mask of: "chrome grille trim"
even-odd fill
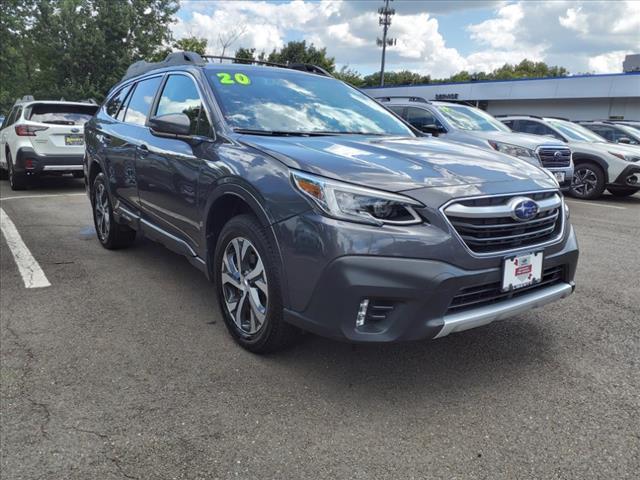
[[[452,233],[461,243],[470,255],[476,257],[492,257],[537,249],[558,243],[563,239],[566,225],[564,211],[564,199],[556,189],[530,192],[521,192],[506,194],[456,198],[445,203],[439,209],[450,228]],[[530,221],[514,222],[511,216],[511,210],[504,208],[511,198],[523,196],[539,196],[546,193],[547,198],[535,200],[539,205],[544,204],[546,208]],[[499,223],[483,225],[473,225],[458,219],[486,219],[498,221],[502,219],[509,219],[509,223]],[[470,215],[474,212],[493,213],[496,206],[503,215],[497,216]],[[500,248],[511,240],[520,242],[527,241],[525,245]],[[512,235],[505,234],[510,228],[525,229]],[[488,203],[492,206],[468,206],[475,201],[479,203]],[[496,200],[500,201],[506,205],[494,205]],[[456,215],[459,211],[467,215]],[[471,231],[464,232],[464,227]],[[489,249],[494,245],[496,249]]]
[[[542,164],[546,168],[556,168],[569,167],[571,163],[572,151],[566,146],[540,146],[535,150]],[[561,158],[556,158],[554,154],[558,151],[562,152]]]
[[[498,218],[511,216],[511,209],[509,205],[501,205],[481,207],[472,207],[457,203],[446,208],[446,213],[451,216],[470,218]],[[557,194],[547,199],[536,201],[540,212],[558,208],[562,203],[560,196]],[[509,195],[515,197],[521,195]]]

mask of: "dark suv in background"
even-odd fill
[[[138,231],[188,258],[215,283],[222,314],[235,341],[253,352],[264,352],[284,346],[300,328],[335,338],[358,342],[383,342],[440,337],[518,314],[567,296],[573,291],[578,250],[568,211],[556,182],[540,168],[499,152],[475,149],[423,136],[369,97],[311,65],[269,66],[211,63],[195,54],[180,52],[157,64],[136,63],[110,92],[102,108],[86,126],[86,177],[98,238],[106,249],[129,246]]]

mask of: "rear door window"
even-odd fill
[[[191,125],[190,131],[190,135],[210,136],[211,130],[209,121],[197,88],[194,82],[191,78],[184,75],[170,75],[163,89],[162,94],[159,100],[155,115],[159,116],[162,115],[183,113],[189,117]]]
[[[83,105],[61,104],[52,104],[42,103],[33,105],[29,107],[28,116],[28,120],[39,123],[66,125],[82,125],[92,118],[99,106],[95,105]]]
[[[554,130],[545,125],[541,122],[530,120],[518,120],[516,130],[523,133],[527,133],[537,135],[544,135],[551,136],[560,140],[564,140],[561,136],[557,134]]]
[[[124,117],[124,122],[140,125],[145,125],[147,117],[150,111],[157,90],[161,81],[162,77],[154,77],[138,82],[132,95],[126,110]]]

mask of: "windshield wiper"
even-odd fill
[[[327,135],[324,133],[309,132],[289,131],[267,130],[255,129],[237,128],[233,128],[234,132],[244,134],[260,135],[273,136],[306,136],[323,135]]]
[[[343,135],[352,135],[375,136],[385,136],[389,134],[383,133],[366,132],[356,131],[288,131],[268,130],[237,128],[233,128],[234,132],[238,133],[259,135],[278,136],[320,136]]]

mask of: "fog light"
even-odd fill
[[[627,176],[626,182],[629,184],[634,185],[638,184],[638,179],[637,175],[633,174],[628,177]]]
[[[360,304],[356,320],[356,327],[360,327],[364,326],[368,307],[369,305],[369,299],[365,299],[360,302]]]

